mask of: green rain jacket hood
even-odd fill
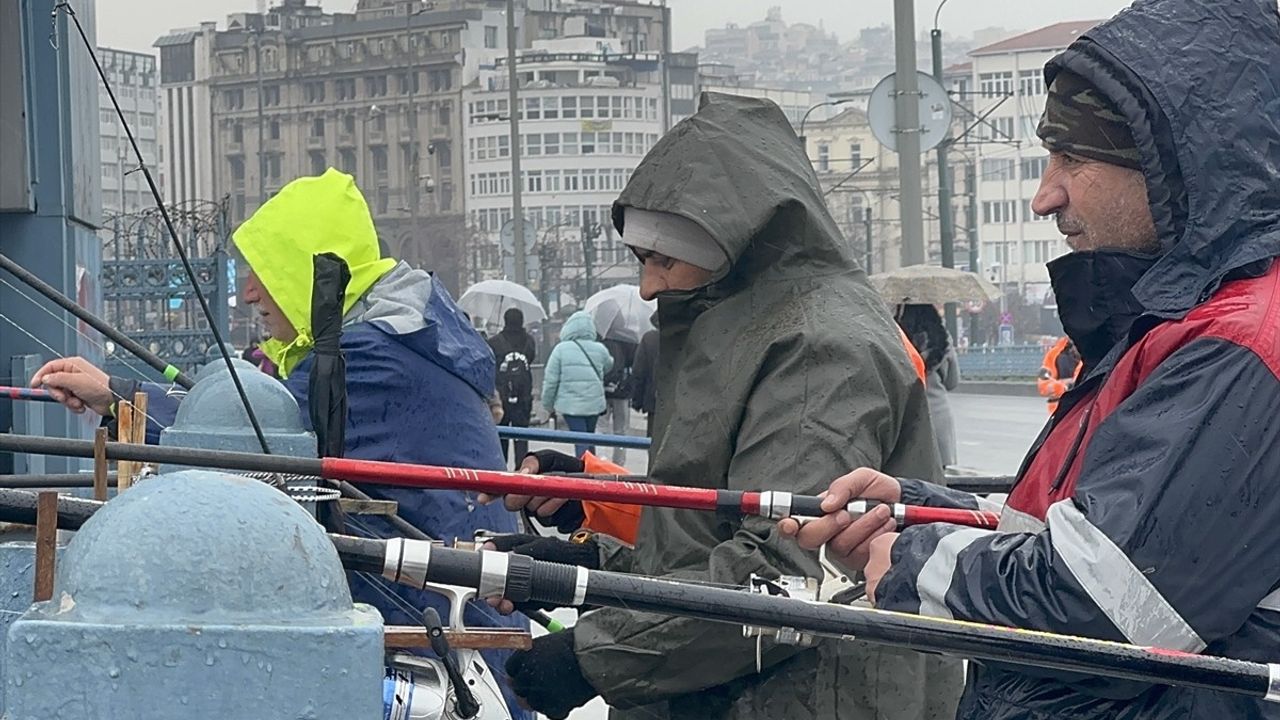
[[[377,236],[367,204],[351,176],[330,168],[321,176],[300,178],[287,184],[237,229],[231,238],[250,267],[298,333],[292,344],[270,339],[262,343],[263,352],[274,362],[285,377],[310,350],[313,342],[310,320],[314,254],[335,253],[348,264],[351,274],[343,310],[345,314],[372,285],[396,265],[395,259],[381,259]]]
[[[657,482],[718,488],[818,493],[837,477],[860,465],[933,481],[941,475],[923,386],[916,377],[890,314],[870,285],[824,204],[816,177],[784,114],[770,101],[705,93],[698,113],[675,126],[648,154],[613,207],[613,220],[625,240],[624,211],[628,207],[679,214],[698,223],[717,241],[732,263],[728,273],[703,289],[659,295],[659,357],[656,369],[657,397],[649,472]],[[575,630],[575,645],[585,676],[610,704],[634,718],[820,718],[913,720],[952,717],[962,684],[958,662],[861,644],[824,641],[805,650],[763,643],[763,672],[755,672],[756,646],[734,626],[605,608],[583,616]],[[696,511],[645,508],[635,550],[603,540],[605,567],[652,575],[743,586],[751,574],[823,577],[817,557],[777,533],[775,523],[760,518],[734,519]]]

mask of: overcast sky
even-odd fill
[[[769,6],[781,6],[786,22],[823,23],[826,29],[836,33],[842,41],[852,39],[860,28],[893,22],[892,0],[669,0],[673,13],[673,46],[677,51],[702,43],[704,30],[734,22],[744,25],[763,18]],[[217,20],[221,27],[228,13],[256,10],[257,0],[97,0],[98,44],[122,49],[151,52],[151,43],[172,28],[193,26],[204,20]],[[992,26],[1026,30],[1066,20],[1082,20],[1108,17],[1129,3],[1119,0],[1020,0],[1016,2],[993,2],[989,0],[948,0],[939,20],[943,31],[961,36]],[[916,21],[919,28],[930,27],[939,0],[916,0]],[[355,0],[319,0],[328,11],[349,11],[355,7]]]

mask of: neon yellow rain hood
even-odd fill
[[[232,239],[250,267],[298,333],[298,338],[288,344],[273,338],[262,342],[261,349],[277,365],[282,376],[287,376],[312,347],[313,341],[310,320],[314,255],[331,252],[344,259],[352,273],[344,304],[344,314],[376,282],[397,264],[395,260],[381,258],[377,236],[368,207],[352,176],[330,168],[320,177],[303,177],[290,182],[262,206],[234,232]]]

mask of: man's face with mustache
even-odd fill
[[[1049,163],[1031,205],[1034,212],[1040,216],[1054,215],[1058,228],[1073,251],[1116,249],[1153,253],[1159,250],[1143,174],[1139,171],[1058,151],[1051,151]]]

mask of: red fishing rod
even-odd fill
[[[45,402],[53,403],[57,402],[48,390],[19,387],[7,386],[0,385],[0,398],[7,398],[14,400]]]
[[[513,494],[718,512],[734,515],[754,515],[776,520],[788,517],[820,517],[826,514],[821,507],[822,497],[775,491],[742,491],[622,482],[338,458],[304,458],[198,449],[110,443],[106,447],[107,459],[172,464],[242,471],[290,474],[421,489],[457,490],[496,495]],[[942,522],[994,529],[999,521],[998,513],[892,504],[893,515],[901,526],[932,522]],[[93,442],[7,434],[0,434],[0,451],[93,458]],[[870,511],[878,502],[855,499],[845,509],[856,516]]]

